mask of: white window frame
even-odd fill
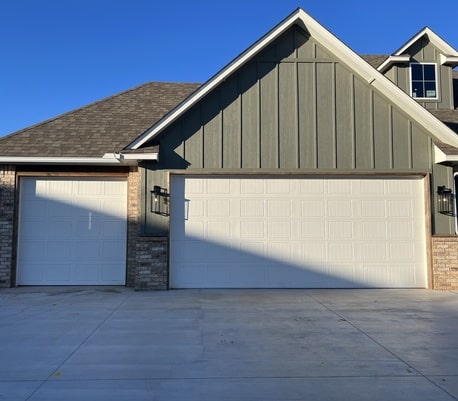
[[[433,62],[413,62],[409,63],[409,79],[410,91],[410,95],[413,99],[418,100],[426,101],[430,100],[435,101],[439,100],[439,80],[437,64]],[[436,95],[435,97],[414,97],[413,95],[412,80],[412,70],[411,66],[413,65],[433,65],[435,70]]]

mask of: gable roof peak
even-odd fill
[[[458,52],[447,42],[443,39],[430,28],[427,26],[425,26],[396,51],[392,54],[395,56],[399,56],[405,53],[407,49],[411,46],[416,42],[425,36],[427,36],[428,40],[437,47],[442,54],[448,56],[458,56]]]
[[[383,93],[401,107],[404,111],[437,140],[458,147],[458,135],[442,123],[407,94],[362,58],[302,9],[298,8],[292,13],[205,83],[191,95],[171,110],[162,118],[128,145],[125,149],[138,149],[153,139],[181,117],[214,89],[225,81],[232,74],[239,70],[248,62],[289,29],[295,25],[299,26],[344,64],[351,67],[360,78],[377,90]],[[426,27],[412,39],[426,34],[441,45],[445,50],[457,53],[453,48]],[[399,50],[401,56],[404,52],[405,46]]]

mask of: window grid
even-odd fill
[[[437,87],[436,70],[436,65],[431,63],[410,63],[411,83],[411,94],[413,98],[420,99],[438,99]]]

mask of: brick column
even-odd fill
[[[137,167],[132,167],[130,170],[128,180],[128,203],[127,212],[128,222],[127,245],[127,262],[126,285],[129,287],[135,287],[135,278],[137,262],[136,251],[136,245],[139,235],[140,204],[141,190],[141,175]]]
[[[128,229],[127,252],[127,265],[126,286],[133,287],[137,290],[164,290],[168,288],[168,260],[167,256],[168,248],[168,244],[167,237],[150,237],[141,235],[140,219],[141,215],[141,175],[139,170],[135,167],[130,170],[128,181]]]
[[[432,247],[433,289],[442,290],[458,290],[458,236],[432,236]]]
[[[7,165],[0,165],[0,287],[12,287],[12,280],[13,250],[14,226],[15,191],[15,167]]]

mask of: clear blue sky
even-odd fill
[[[235,0],[227,1],[201,0],[2,0],[0,6],[0,136],[4,135],[149,81],[204,82],[295,9],[300,6],[359,54],[388,54],[393,52],[423,27],[428,26],[458,49],[458,0],[386,0],[382,2],[363,0]]]

